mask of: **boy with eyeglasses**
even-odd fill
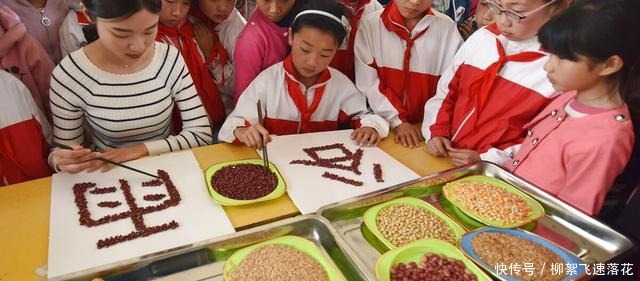
[[[538,29],[554,15],[568,4],[571,0],[486,0],[487,7],[493,14],[494,23],[476,32],[465,42],[456,55],[452,64],[439,81],[436,95],[425,104],[425,113],[421,131],[427,143],[427,150],[432,156],[450,156],[454,164],[461,165],[482,160],[494,162],[498,164],[505,163],[517,150],[524,137],[523,126],[533,118],[554,96],[555,92],[543,68],[549,55],[541,50],[537,37]]]

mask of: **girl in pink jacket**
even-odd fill
[[[54,65],[44,49],[38,43],[28,32],[26,26],[14,12],[6,6],[0,6],[0,71],[3,70],[12,74],[26,85],[36,105],[45,115],[48,120],[51,121],[51,112],[49,104],[49,82]]]
[[[275,0],[273,1],[261,0],[256,1],[257,8],[250,17],[246,26],[239,35],[236,43],[234,56],[235,90],[234,100],[236,103],[240,96],[252,81],[257,77],[259,73],[272,65],[281,61],[286,57],[289,51],[289,46],[287,43],[289,23],[296,12],[291,12],[296,0]]]
[[[59,31],[69,9],[68,0],[48,0],[44,1],[26,0],[2,0],[0,3],[7,6],[16,13],[25,25],[30,35],[34,37],[42,46],[56,65],[62,58],[59,35]]]
[[[550,104],[526,126],[526,137],[520,149],[505,166],[509,170],[590,215],[597,215],[602,207],[604,199],[615,178],[624,168],[630,157],[634,141],[634,135],[629,110],[624,100],[637,100],[640,89],[636,80],[640,77],[639,60],[640,36],[620,36],[631,33],[640,23],[635,14],[640,8],[637,0],[583,0],[576,2],[565,11],[542,27],[539,38],[543,48],[552,54],[545,66],[548,77],[555,89],[564,93]]]

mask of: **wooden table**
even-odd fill
[[[45,266],[47,262],[51,187],[51,177],[0,188],[0,281],[7,280],[45,280],[45,276],[38,276],[36,272],[37,268]],[[299,214],[298,210],[286,194],[278,199],[244,206],[224,207],[226,213],[237,230],[247,228]],[[415,172],[423,176],[454,167],[448,159],[432,157],[424,151],[424,145],[418,148],[410,149],[394,143],[392,134],[380,144],[380,148]],[[257,152],[242,145],[218,144],[210,146],[192,149],[203,171],[213,164],[226,161],[258,157]]]

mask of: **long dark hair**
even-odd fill
[[[323,15],[313,14],[304,14],[295,19],[291,27],[293,34],[297,33],[302,27],[312,27],[333,35],[339,47],[341,45],[347,35],[347,31],[343,25],[334,20]],[[309,10],[317,10],[329,13],[340,19],[344,16],[346,16],[347,8],[341,3],[336,0],[315,0],[306,2],[300,11],[301,12]]]
[[[637,32],[640,21],[636,14],[640,9],[640,0],[581,0],[575,2],[565,10],[547,22],[539,31],[539,39],[544,49],[551,53],[568,60],[577,61],[578,55],[586,57],[595,62],[602,62],[611,57],[616,55],[620,57],[624,63],[622,69],[610,79],[612,83],[618,83],[622,97],[632,107],[637,106],[640,98],[640,68],[639,64],[640,50],[640,37]]]
[[[640,8],[639,0],[580,0],[574,2],[571,6],[546,23],[540,30],[539,39],[544,49],[564,59],[576,61],[579,55],[596,62],[601,62],[617,54],[622,59],[624,64],[622,69],[611,77],[611,83],[617,83],[622,97],[629,106],[636,136],[640,136],[640,38],[637,31],[640,21],[636,15]],[[637,171],[640,167],[640,144],[636,141],[630,159],[622,174],[616,179],[616,183],[622,184],[620,189],[615,185],[607,196],[607,200],[618,197],[625,198],[640,181]],[[612,207],[604,208],[600,215],[600,219],[611,219],[624,204],[619,204]]]
[[[125,19],[138,12],[144,9],[156,14],[160,13],[162,5],[162,0],[82,0],[82,2],[88,11],[92,24],[83,28],[83,32],[88,43],[90,43],[98,39],[97,29],[95,24],[97,18],[112,19]]]

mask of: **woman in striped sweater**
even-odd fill
[[[70,172],[111,168],[100,161],[87,161],[99,156],[118,162],[133,160],[147,155],[185,149],[210,144],[212,140],[210,123],[183,59],[176,48],[155,41],[161,4],[161,0],[95,0],[92,21],[97,24],[98,39],[66,57],[55,69],[51,81],[51,103],[54,127],[54,141],[74,148],[73,150],[57,149],[51,153],[49,163],[54,169]],[[173,104],[178,106],[183,123],[182,131],[177,135],[170,135]]]

